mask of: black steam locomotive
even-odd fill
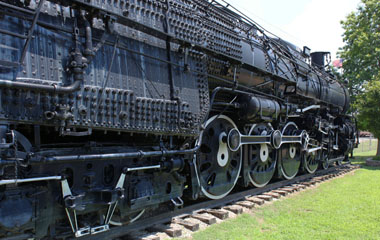
[[[307,46],[302,49],[267,33],[250,19],[222,1],[202,0],[0,0],[0,237],[16,239],[36,238],[43,239],[89,236],[148,217],[164,209],[177,208],[199,198],[219,199],[230,193],[236,185],[262,187],[275,178],[291,179],[301,172],[313,173],[320,167],[326,168],[333,163],[341,164],[356,143],[355,121],[346,113],[349,107],[349,97],[346,88],[325,69],[330,54],[323,52],[311,53]]]

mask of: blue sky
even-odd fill
[[[356,10],[360,0],[226,0],[232,5],[244,13],[271,32],[284,39],[295,44],[301,48],[305,45],[309,47],[314,51],[331,51],[333,60],[335,59],[338,48],[343,46],[342,36],[343,32],[340,23],[349,13]]]

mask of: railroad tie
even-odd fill
[[[285,196],[289,194],[289,192],[282,190],[273,190],[272,192],[279,194],[282,196]]]
[[[294,188],[285,187],[277,189],[279,190],[288,192],[288,194],[292,193],[296,191]]]
[[[215,224],[216,222],[216,218],[214,217],[203,214],[194,214],[190,216],[192,217],[190,218],[193,218],[201,221],[209,225]]]
[[[189,219],[184,219],[176,218],[172,220],[172,222],[183,226],[187,229],[191,230],[192,231],[198,231],[200,227],[199,224],[200,223],[196,223],[188,220]]]
[[[258,198],[256,197],[258,196],[253,196],[249,197],[244,198],[248,201],[250,201],[258,205],[263,205],[265,202],[265,200]]]
[[[254,208],[255,204],[253,202],[247,201],[239,201],[234,204],[250,209]]]
[[[256,197],[265,201],[272,201],[273,199],[273,197],[269,195],[265,195],[263,194],[261,195],[257,195]]]
[[[323,179],[324,181],[329,179],[329,176],[327,175],[322,177],[324,178]]]
[[[317,176],[319,177],[315,177],[312,179],[317,180],[322,180],[323,178],[323,176]]]
[[[222,220],[227,219],[229,216],[229,212],[224,210],[218,209],[207,209],[209,210],[204,210],[208,213]]]
[[[179,237],[182,235],[182,230],[178,228],[173,227],[161,224],[157,224],[147,229],[150,230],[154,231],[163,232],[167,234],[167,235],[174,238]]]
[[[317,183],[321,182],[324,180],[320,177],[316,177],[312,178],[312,180],[313,181]]]
[[[238,215],[239,214],[243,213],[243,207],[242,207],[238,205],[228,205],[230,206],[226,206],[222,208],[225,209],[234,213]]]
[[[315,181],[314,183],[312,179],[310,182],[302,182],[298,185],[304,185],[308,187],[309,187],[313,185],[315,185]]]
[[[307,186],[300,184],[294,184],[291,186],[295,188],[299,190],[297,191],[307,188]]]
[[[264,195],[267,195],[272,197],[273,198],[278,199],[282,196],[281,195],[272,191],[270,192],[264,193]]]

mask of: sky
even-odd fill
[[[227,2],[244,13],[266,29],[280,37],[296,45],[302,49],[304,46],[308,46],[313,51],[327,51],[331,52],[332,60],[336,59],[336,53],[340,47],[344,45],[342,38],[343,30],[341,26],[340,21],[345,19],[348,14],[357,9],[360,0],[227,0]]]

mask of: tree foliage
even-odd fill
[[[343,37],[345,45],[339,53],[340,57],[344,59],[343,64],[343,78],[349,81],[348,85],[351,98],[355,102],[353,111],[357,113],[359,128],[363,130],[368,130],[373,133],[376,137],[380,139],[380,0],[362,0],[356,12],[353,12],[347,16],[346,20],[341,22],[344,29]],[[377,155],[380,155],[380,140],[379,142]]]
[[[363,84],[373,80],[379,75],[380,63],[380,0],[362,0],[356,12],[353,12],[347,16],[346,20],[341,22],[344,31],[343,38],[345,45],[340,52],[339,56],[344,59],[343,66],[344,71],[343,78],[349,80],[349,89],[351,94],[355,100],[356,95],[361,93],[364,91]]]
[[[380,126],[379,122],[380,116],[380,81],[373,81],[365,85],[366,92],[359,97],[353,106],[360,110],[360,114],[358,115],[359,125],[362,129],[366,129],[370,130],[376,137],[380,137]]]
[[[358,97],[354,106],[359,110],[358,118],[359,128],[368,130],[373,133],[376,138],[380,139],[380,79],[375,79],[365,85],[365,92]],[[380,150],[378,146],[376,155],[380,155]]]

